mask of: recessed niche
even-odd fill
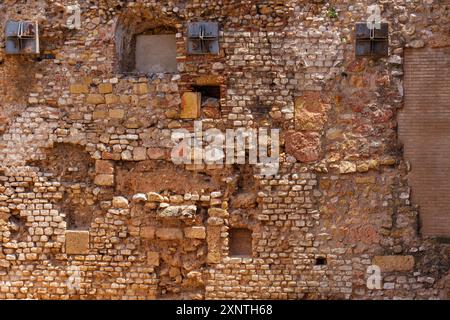
[[[315,265],[320,265],[318,266],[326,265],[327,263],[327,259],[324,257],[317,257],[315,260]]]
[[[176,48],[176,39],[175,34],[147,35],[136,35],[135,64],[135,68],[138,73],[177,73]]]
[[[252,231],[246,228],[231,228],[229,231],[229,257],[252,257]]]
[[[220,86],[208,85],[203,86],[193,86],[193,91],[200,93],[201,97],[201,101],[200,105],[202,110],[203,115],[208,118],[220,118]]]
[[[167,24],[167,21],[160,21],[161,25],[156,21],[148,20],[142,17],[135,17],[127,16],[121,18],[115,31],[116,53],[117,57],[118,71],[122,73],[148,74],[151,73],[174,73],[178,72],[176,59],[177,55],[177,43],[176,38],[177,28]]]
[[[203,98],[203,97],[208,98],[220,99],[220,86],[208,85],[198,86],[200,85],[194,85],[193,87],[193,91],[200,92],[202,95],[202,100]]]

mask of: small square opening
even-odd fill
[[[220,86],[212,85],[205,85],[201,86],[197,85],[192,86],[193,91],[197,92],[201,94],[201,104],[200,104],[203,116],[206,118],[220,118],[220,99],[221,93]]]
[[[252,257],[252,231],[246,228],[233,228],[229,230],[229,257]]]
[[[322,266],[327,264],[327,259],[324,257],[317,257],[315,260],[315,265],[317,265]]]
[[[193,87],[193,91],[200,92],[202,95],[202,101],[203,99],[204,98],[213,98],[219,100],[220,98],[220,86],[208,85],[210,86],[202,86],[194,85]]]

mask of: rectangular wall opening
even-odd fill
[[[177,63],[176,58],[177,54],[176,47],[176,39],[175,34],[162,34],[160,35],[137,35],[136,38],[135,61],[135,67],[137,72],[146,73],[177,73]]]
[[[231,228],[229,231],[229,257],[252,257],[252,231],[246,228]]]

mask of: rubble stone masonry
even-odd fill
[[[430,164],[436,173],[436,159],[450,153],[437,151],[421,163],[418,155],[410,165],[397,134],[397,117],[405,107],[403,84],[405,51],[440,49],[447,63],[441,64],[442,72],[449,72],[449,1],[440,0],[379,0],[382,21],[389,23],[389,56],[379,58],[355,57],[355,23],[367,21],[367,7],[375,1],[323,0],[134,0],[100,0],[80,1],[81,29],[68,29],[66,7],[76,2],[68,0],[2,0],[0,10],[0,299],[450,299],[449,227],[433,227],[432,223],[450,223],[448,206],[439,198],[440,211],[421,216],[420,196],[410,197],[415,192],[428,191],[439,183],[415,179],[412,185],[408,178],[417,166],[422,174]],[[205,129],[280,128],[280,167],[277,175],[261,176],[255,165],[173,164],[171,130],[182,128],[192,131],[197,119]],[[134,72],[136,35],[176,34],[176,73],[144,73]],[[37,55],[6,55],[4,28],[7,20],[38,21],[41,52]],[[193,55],[187,53],[187,23],[193,21],[219,22],[219,54]],[[368,288],[368,268],[376,264],[381,270],[381,288]],[[423,217],[438,217],[426,222],[427,230],[439,230],[440,234],[422,233]],[[426,111],[427,105],[415,106],[415,118]],[[442,84],[443,92],[450,92],[448,74]],[[441,116],[450,124],[448,111]],[[440,103],[450,108],[450,99]]]

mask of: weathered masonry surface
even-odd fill
[[[149,1],[81,1],[81,29],[68,29],[65,7],[73,1],[4,1],[0,6],[0,299],[395,299],[449,299],[449,255],[449,129],[449,6],[443,1],[379,1],[382,21],[388,23],[388,56],[355,58],[355,23],[366,21],[368,1],[237,1],[231,0]],[[255,165],[178,165],[171,162],[171,129],[193,130],[195,120],[201,120],[204,128],[280,128],[280,168],[277,175],[261,176]],[[12,55],[6,53],[4,28],[7,20],[39,22],[40,54]],[[217,42],[188,52],[188,23],[209,21],[219,25]],[[375,264],[381,268],[381,288],[369,289],[367,268]],[[198,54],[198,50],[215,50],[219,53]],[[152,41],[164,44],[153,48]]]

